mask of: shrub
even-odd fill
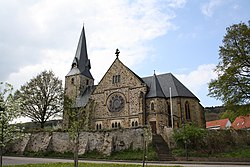
[[[206,130],[195,126],[191,124],[188,124],[183,127],[183,128],[175,130],[173,136],[173,137],[177,144],[177,147],[182,148],[184,148],[186,142],[186,145],[187,143],[189,149],[195,149],[193,150],[201,149],[203,145],[203,139],[206,134]]]

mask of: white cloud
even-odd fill
[[[19,71],[14,73],[11,73],[7,79],[7,82],[13,84],[14,88],[19,89],[21,85],[25,84],[27,82],[32,78],[36,76],[36,75],[44,70],[53,70],[56,76],[60,76],[60,79],[64,80],[64,77],[68,71],[70,67],[66,68],[68,64],[68,59],[72,58],[71,57],[69,52],[62,50],[63,51],[57,50],[46,50],[42,51],[45,56],[44,60],[38,64],[31,65],[25,66],[19,69]]]
[[[222,0],[211,0],[207,3],[203,4],[201,8],[201,12],[205,15],[209,17],[212,17],[214,13],[215,10],[222,4]]]
[[[168,6],[175,8],[183,8],[185,6],[186,2],[186,0],[169,0],[169,5]]]
[[[208,81],[209,83],[211,79],[215,79],[217,76],[217,75],[214,71],[214,70],[216,66],[215,64],[203,64],[205,65],[201,65],[196,69],[187,74],[175,74],[176,77],[188,88],[194,93],[196,94],[197,93],[201,90],[206,90],[208,86]]]
[[[136,1],[122,0],[124,1],[111,0],[103,2],[102,0],[91,0],[87,1],[77,0],[44,0],[42,1],[35,1],[23,3],[17,3],[11,8],[20,10],[13,10],[11,19],[12,26],[19,28],[19,34],[18,39],[11,39],[7,35],[7,43],[9,48],[13,48],[12,43],[18,42],[15,47],[26,48],[21,56],[19,52],[14,55],[16,59],[20,59],[20,62],[25,62],[19,65],[17,61],[15,65],[16,70],[8,74],[7,81],[18,87],[38,73],[45,69],[49,70],[52,69],[62,80],[67,73],[71,65],[71,62],[74,56],[83,22],[84,22],[88,48],[88,54],[91,61],[92,69],[92,73],[97,82],[99,81],[112,62],[115,58],[115,49],[119,48],[121,52],[120,57],[124,63],[130,67],[135,66],[143,62],[150,52],[150,48],[147,44],[147,42],[165,34],[176,27],[170,22],[175,17],[174,8],[182,8],[185,4],[184,0],[179,1],[175,0],[164,2],[165,1],[150,0],[144,1],[140,0]],[[9,29],[4,27],[7,33]],[[8,59],[7,53],[4,59]]]

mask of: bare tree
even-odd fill
[[[40,123],[42,129],[44,126],[45,122],[57,115],[62,113],[63,107],[63,94],[62,81],[57,77],[55,77],[54,73],[51,71],[43,71],[34,78],[24,85],[15,93],[16,97],[21,100],[21,104],[20,107],[22,111],[24,116],[31,118],[33,122],[34,121]]]

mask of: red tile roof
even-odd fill
[[[213,128],[217,127],[219,129],[225,129],[228,122],[229,120],[230,124],[231,124],[230,120],[227,118],[225,119],[217,120],[206,122],[206,128],[211,128],[215,127]]]
[[[237,117],[233,123],[232,122],[232,127],[235,129],[241,129],[250,128],[250,114],[246,116],[241,116]]]

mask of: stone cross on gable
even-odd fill
[[[119,49],[117,48],[115,53],[117,58],[119,57],[119,53],[120,53]]]

